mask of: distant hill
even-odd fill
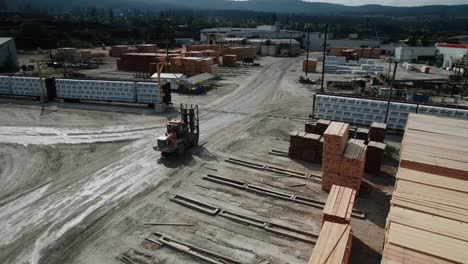
[[[468,5],[458,5],[452,6],[440,5],[413,7],[397,7],[377,5],[349,6],[336,4],[313,2],[307,2],[299,0],[260,0],[238,1],[212,0],[97,0],[74,0],[70,1],[56,0],[2,0],[8,7],[16,7],[28,4],[33,7],[54,8],[64,8],[62,9],[81,7],[116,8],[132,8],[152,10],[183,9],[212,9],[235,10],[246,10],[270,12],[285,13],[330,14],[383,14],[401,16],[436,15],[467,16],[468,12]]]

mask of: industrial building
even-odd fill
[[[257,53],[263,56],[296,56],[300,54],[301,50],[301,46],[299,42],[293,39],[249,39],[247,43],[251,44],[257,48]]]
[[[328,34],[327,39],[327,48],[340,48],[344,47],[349,48],[360,48],[364,47],[369,48],[377,48],[381,46],[382,41],[378,39],[333,39],[333,34]],[[319,34],[318,36],[310,37],[310,47],[309,47],[311,51],[318,51],[323,49],[323,41],[324,39],[323,34]]]
[[[18,61],[16,48],[15,43],[13,38],[0,38],[0,72],[4,72],[15,71],[18,69]]]
[[[295,39],[300,38],[306,38],[306,33],[301,31],[285,30],[280,30],[280,25],[277,23],[273,26],[268,25],[258,26],[255,28],[232,28],[228,27],[216,28],[204,29],[200,31],[200,41],[210,44],[214,44],[220,41],[225,38],[243,38],[276,39],[287,39],[291,38]],[[312,33],[311,36],[312,37],[321,33]]]
[[[442,43],[438,43],[436,44],[437,52],[442,55],[443,55],[444,59],[457,60],[461,59],[464,57],[468,57],[468,44],[456,44]]]
[[[436,53],[436,47],[411,47],[407,46],[409,47],[397,47],[395,50],[395,59],[401,62],[410,62],[414,63],[419,62],[423,62],[430,61],[434,60]]]

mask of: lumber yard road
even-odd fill
[[[114,112],[61,109],[39,117],[40,107],[33,105],[19,107],[13,104],[0,103],[1,110],[0,117],[0,263],[115,263],[115,259],[89,255],[85,258],[80,257],[80,249],[91,246],[105,236],[101,230],[111,225],[128,210],[134,200],[144,201],[169,188],[172,183],[186,175],[181,172],[201,161],[194,159],[188,164],[160,160],[160,153],[152,150],[152,146],[157,136],[164,133],[167,119],[161,116]],[[201,145],[208,151],[221,143],[227,143],[244,129],[242,125],[229,129],[233,124],[248,123],[253,116],[279,113],[284,109],[284,115],[297,113],[286,112],[293,102],[309,101],[304,109],[310,108],[312,102],[294,89],[297,84],[283,78],[291,67],[300,65],[301,58],[266,59],[265,65],[248,75],[244,75],[225,81],[236,82],[239,86],[232,92],[200,105],[201,123]],[[189,98],[183,103],[191,103]]]

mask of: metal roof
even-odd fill
[[[161,73],[161,74],[160,78],[162,79],[169,80],[173,79],[178,80],[184,77],[184,75],[183,74],[173,73]],[[151,78],[157,78],[157,73],[156,73],[152,75]]]
[[[13,38],[0,37],[0,45],[2,45],[7,42],[13,39]]]

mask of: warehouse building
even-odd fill
[[[406,62],[417,63],[419,62],[424,63],[428,61],[432,61],[435,59],[436,51],[436,47],[397,47],[395,50],[395,59],[401,62]]]
[[[273,26],[267,25],[258,26],[255,28],[233,28],[227,27],[204,29],[200,31],[200,41],[206,43],[211,44],[215,44],[221,41],[226,38],[247,38],[270,39],[287,39],[291,38],[293,39],[306,38],[306,33],[301,31],[287,30],[281,30],[278,23]],[[312,39],[315,35],[319,35],[321,33],[311,33],[311,37]]]
[[[443,55],[444,59],[457,60],[461,59],[464,57],[468,57],[468,44],[456,44],[442,43],[438,43],[436,44],[437,52],[442,55]]]
[[[296,56],[300,54],[301,50],[301,46],[299,42],[293,39],[249,39],[248,42],[257,48],[257,53],[263,56]]]
[[[13,38],[0,38],[0,72],[6,72],[17,71],[18,69],[18,62],[17,53],[14,40]]]

